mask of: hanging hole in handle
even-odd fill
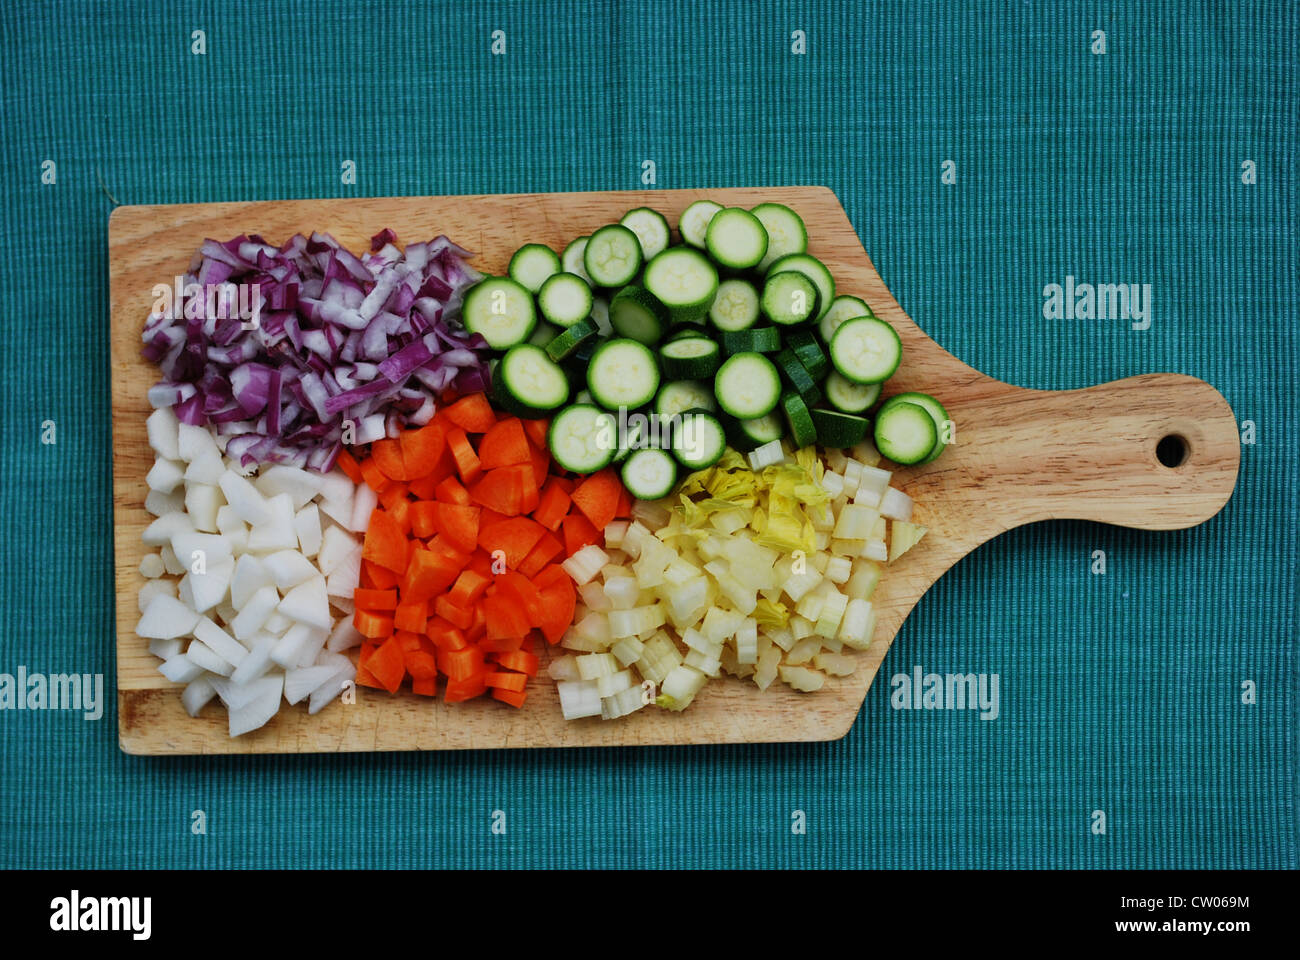
[[[1169,434],[1158,441],[1156,449],[1156,457],[1161,464],[1168,468],[1177,468],[1186,461],[1188,452],[1188,443],[1183,436],[1176,434]]]

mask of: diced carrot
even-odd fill
[[[479,532],[478,543],[491,554],[501,550],[508,568],[515,569],[520,565],[545,532],[540,524],[526,516],[510,517],[483,529]]]
[[[532,677],[536,676],[538,668],[538,659],[534,654],[522,650],[513,652],[500,654],[497,658],[497,662],[500,666],[510,670],[514,670]]]
[[[443,478],[432,475],[411,481],[409,485],[409,494],[419,500],[434,500],[437,483]]]
[[[457,548],[467,553],[472,552],[478,544],[480,507],[474,506],[466,506],[444,503],[436,503],[435,527],[439,534],[447,539]]]
[[[577,511],[573,511],[563,520],[562,525],[566,556],[571,556],[582,547],[597,542],[600,538],[600,534],[587,518]]]
[[[547,564],[564,550],[562,542],[552,533],[546,531],[518,567],[519,572],[526,577],[532,578]]]
[[[436,657],[418,648],[412,651],[406,651],[404,655],[404,665],[407,672],[412,676],[413,680],[423,680],[436,679],[437,673]]]
[[[525,613],[530,627],[539,626],[542,615],[542,596],[539,590],[528,578],[517,572],[510,571],[497,578],[496,587],[499,594],[506,596],[518,603]]]
[[[441,534],[437,534],[427,541],[427,548],[453,560],[458,570],[464,568],[472,555],[469,551],[460,550],[449,538]]]
[[[446,442],[454,460],[458,474],[464,483],[471,483],[482,475],[482,469],[478,458],[464,431],[458,427],[454,427],[446,434]]]
[[[491,654],[516,651],[522,648],[525,638],[520,636],[501,638],[489,638],[484,636],[473,642],[486,654]]]
[[[405,482],[394,482],[389,484],[379,496],[379,503],[387,510],[391,511],[395,509],[401,504],[409,503],[407,496],[409,488]]]
[[[521,511],[521,505],[523,498],[523,490],[519,472],[511,468],[499,468],[484,473],[481,479],[469,489],[473,501],[506,516],[517,516]]]
[[[382,472],[390,481],[404,481],[409,479],[403,461],[401,445],[397,439],[385,438],[374,441],[371,445],[370,455],[376,468]]]
[[[411,501],[408,500],[403,497],[395,502],[387,511],[405,535],[409,536],[411,529],[411,519],[409,511]]]
[[[536,447],[544,450],[548,448],[547,438],[550,421],[545,419],[529,419],[521,422],[530,442]]]
[[[366,665],[376,646],[373,642],[367,641],[360,648],[356,672],[355,682],[359,685],[382,690],[382,685],[369,670]]]
[[[465,566],[489,581],[493,578],[496,572],[491,556],[485,550],[480,547],[472,554],[469,563]]]
[[[551,477],[544,486],[541,492],[538,505],[533,512],[533,518],[549,531],[557,530],[568,511],[571,503],[569,495],[558,482],[561,478]]]
[[[478,442],[477,451],[481,466],[484,470],[530,462],[532,453],[521,422],[516,416],[500,420],[485,433]]]
[[[432,500],[420,500],[412,503],[410,509],[411,528],[416,538],[425,539],[432,536],[437,532],[436,519],[438,503]]]
[[[397,586],[399,579],[396,573],[377,564],[372,561],[363,559],[362,565],[363,579],[367,579],[371,582],[364,585],[376,589],[390,589]]]
[[[486,596],[482,602],[486,623],[486,635],[490,638],[523,637],[531,627],[526,612],[515,599],[506,595],[498,594]]]
[[[428,614],[426,601],[412,602],[400,602],[395,608],[394,617],[394,629],[419,633],[425,632]]]
[[[363,636],[375,639],[386,637],[392,634],[394,629],[393,617],[367,611],[359,608],[354,611],[354,625],[358,631]]]
[[[426,634],[438,650],[458,650],[467,646],[467,639],[461,630],[445,620],[436,616],[429,619]]]
[[[483,433],[490,429],[497,419],[485,394],[477,393],[468,395],[443,409],[442,415],[467,433]]]
[[[404,601],[413,602],[430,599],[446,590],[455,580],[461,568],[454,557],[439,551],[417,548],[407,569],[401,587],[401,594]]]
[[[366,667],[385,689],[392,693],[399,688],[405,675],[404,652],[400,641],[394,636],[387,640],[375,650],[367,660]]]
[[[437,657],[437,668],[447,676],[449,680],[462,680],[477,675],[482,676],[485,672],[484,654],[477,647],[467,646],[457,650],[439,650]]]
[[[598,531],[602,531],[614,518],[617,512],[619,497],[623,489],[618,476],[612,468],[606,468],[589,476],[579,484],[572,493],[572,501]]]
[[[368,458],[361,463],[361,470],[365,483],[373,489],[376,493],[380,493],[393,482],[383,472],[374,458]]]
[[[401,455],[404,463],[408,480],[430,476],[436,471],[445,448],[445,429],[440,422],[434,421],[422,427],[405,430],[400,436]]]
[[[531,578],[533,582],[539,589],[544,590],[558,582],[572,586],[572,579],[559,563],[546,566],[536,575]]]
[[[633,499],[630,493],[620,484],[620,493],[615,515],[618,518],[630,518],[633,503]]]
[[[481,597],[491,580],[471,568],[462,570],[447,596],[448,601],[458,607],[469,608]]]
[[[514,691],[501,688],[493,688],[491,694],[493,698],[505,703],[516,708],[521,708],[527,697],[527,691]]]
[[[528,678],[525,674],[515,672],[495,671],[488,671],[485,676],[485,682],[489,687],[519,692],[525,689]]]
[[[400,630],[394,632],[394,637],[399,643],[404,653],[410,653],[422,649],[421,639],[420,635],[413,632]]]
[[[364,537],[362,557],[396,573],[401,573],[406,570],[407,538],[400,525],[385,511],[376,510],[372,515]]]
[[[530,462],[533,476],[533,485],[539,492],[547,478],[550,466],[550,454],[545,448],[530,448],[531,454]]]
[[[552,478],[561,489],[566,493],[571,495],[576,485],[576,481],[572,478],[560,476],[556,476]]]
[[[356,607],[370,612],[395,610],[397,606],[397,591],[392,589],[383,590],[358,588],[354,591],[353,598]]]
[[[418,695],[430,697],[436,696],[438,687],[436,673],[433,677],[426,679],[418,679],[413,676],[412,685],[412,692]]]
[[[572,581],[565,575],[563,582],[558,580],[542,585],[538,585],[541,598],[541,611],[538,624],[549,644],[558,643],[573,622],[576,606],[576,596]]]
[[[463,505],[469,505],[471,501],[470,494],[460,482],[454,477],[447,477],[437,485],[434,495],[439,502]]]
[[[469,628],[473,621],[473,612],[467,608],[459,607],[449,600],[447,596],[436,597],[434,604],[436,615],[446,620],[462,630]]]
[[[360,465],[354,456],[347,449],[340,449],[336,460],[336,464],[349,478],[355,484],[359,484],[363,482],[363,476],[360,469]]]
[[[462,702],[483,695],[487,689],[481,672],[463,680],[448,680],[444,690],[444,701],[448,703]]]
[[[486,635],[486,616],[483,608],[481,604],[475,604],[473,608],[474,620],[470,628],[466,630],[464,635],[467,642],[480,643]]]

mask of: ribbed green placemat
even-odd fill
[[[1068,3],[966,5],[599,3],[285,3],[12,3],[0,10],[4,225],[0,247],[5,348],[0,353],[0,670],[103,672],[109,706],[99,722],[64,713],[0,712],[0,866],[928,866],[1297,867],[1296,396],[1298,7],[1285,3],[1186,6]],[[637,188],[647,159],[660,187],[826,183],[838,192],[864,244],[905,309],[940,343],[990,375],[1037,388],[1071,388],[1157,370],[1207,378],[1255,428],[1234,499],[1219,517],[1194,530],[1160,534],[1058,522],[1013,532],[977,551],[934,587],[903,628],[850,736],[830,745],[239,759],[139,759],[116,748],[107,337],[106,223],[112,204],[282,198]],[[1152,284],[1152,325],[1043,319],[1043,287],[1066,279]],[[999,675],[999,715],[890,709],[890,676],[914,669]],[[1106,551],[1107,574],[1090,574],[1092,551]],[[205,811],[207,835],[191,833],[193,810]],[[341,183],[343,161],[356,161],[357,184]],[[55,421],[57,444],[41,444],[45,420]],[[493,30],[504,31],[505,54],[492,55]],[[506,833],[491,832],[495,810],[505,811]]]

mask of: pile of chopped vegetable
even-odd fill
[[[226,453],[241,464],[278,463],[329,471],[343,446],[364,444],[430,422],[439,393],[449,388],[465,393],[487,389],[485,342],[454,324],[465,287],[479,277],[463,260],[470,254],[444,237],[398,249],[395,235],[387,229],[373,238],[370,252],[357,258],[327,234],[296,235],[277,248],[257,236],[241,236],[226,242],[205,240],[184,279],[178,303],[166,286],[144,328],[144,356],[159,365],[165,378],[148,392],[153,407],[172,406],[181,423],[211,426],[227,440]]]

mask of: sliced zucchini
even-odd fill
[[[722,205],[706,200],[700,200],[689,205],[683,212],[679,220],[679,232],[684,243],[700,249],[705,247],[707,230],[711,220],[716,213],[723,209]]]
[[[934,420],[929,411],[918,404],[902,401],[878,413],[875,420],[874,438],[875,446],[882,456],[901,465],[919,464],[931,453],[939,439]]]
[[[874,313],[864,301],[856,297],[844,295],[835,297],[829,310],[823,313],[819,322],[819,332],[824,342],[829,344],[835,331],[843,322],[860,317],[875,317]]]
[[[567,328],[590,317],[593,301],[592,289],[584,279],[575,274],[560,272],[548,278],[542,285],[537,295],[538,306],[544,318],[558,327]]]
[[[878,398],[881,391],[881,383],[857,384],[848,380],[836,371],[831,371],[822,385],[826,399],[839,410],[849,413],[859,413],[868,409]]]
[[[772,262],[784,256],[807,252],[807,233],[804,223],[797,213],[785,205],[774,203],[763,203],[752,208],[750,212],[762,223],[769,237],[768,249],[764,257],[757,266],[758,271],[766,271]]]
[[[766,272],[770,275],[790,270],[795,270],[804,274],[815,284],[820,294],[821,307],[817,319],[821,318],[830,307],[835,295],[835,284],[830,271],[818,260],[810,255],[799,253],[780,257],[769,265]]]
[[[899,366],[902,350],[900,338],[889,324],[876,318],[861,317],[843,322],[835,332],[830,345],[831,360],[836,370],[848,380],[859,384],[879,383],[891,376]]]
[[[711,377],[717,370],[721,362],[720,349],[716,341],[700,336],[678,338],[663,345],[660,349],[660,361],[665,376],[673,380],[690,379],[701,379]]]
[[[620,290],[610,302],[609,316],[612,329],[618,336],[630,338],[648,345],[658,343],[669,323],[670,315],[667,307],[648,291],[635,285],[629,285]]]
[[[658,417],[667,418],[697,409],[713,412],[717,409],[715,399],[707,384],[692,380],[680,380],[666,383],[661,387],[655,399],[654,412]]]
[[[790,385],[796,390],[807,406],[811,407],[821,399],[821,392],[817,382],[791,349],[785,348],[776,354],[774,359],[782,374]]]
[[[758,294],[753,285],[744,279],[732,278],[724,281],[720,284],[708,314],[713,326],[722,331],[737,331],[752,327],[759,317],[760,307]]]
[[[620,224],[612,224],[596,230],[590,237],[583,254],[583,260],[585,271],[595,285],[608,288],[620,287],[631,282],[640,270],[643,263],[639,238],[630,229]]]
[[[587,366],[586,376],[587,386],[596,402],[607,409],[631,409],[643,406],[653,399],[659,387],[660,375],[655,357],[643,343],[627,338],[606,340],[593,354]]]
[[[612,328],[609,317],[609,305],[607,301],[597,296],[593,301],[591,316],[602,336],[611,336]]]
[[[544,348],[560,333],[559,329],[551,324],[541,320],[539,320],[532,333],[529,337],[526,342]]]
[[[491,348],[502,350],[526,341],[533,332],[537,321],[532,293],[519,283],[506,277],[487,277],[477,283],[466,293],[462,309],[462,322],[468,332],[481,334]]]
[[[768,244],[767,234],[761,222],[751,213],[741,208],[724,208],[711,218],[706,233],[705,246],[714,261],[732,270],[746,270],[756,266],[766,253]]]
[[[776,353],[782,348],[780,333],[775,327],[766,326],[737,331],[725,331],[720,334],[721,345],[724,352],[730,355],[743,352]]]
[[[760,305],[763,315],[774,324],[781,326],[791,326],[803,323],[817,316],[820,308],[820,294],[812,280],[803,273],[794,269],[768,274],[765,281]]]
[[[555,252],[543,244],[531,243],[519,248],[511,258],[507,271],[510,278],[536,294],[546,280],[561,270],[561,259]]]
[[[747,420],[738,421],[738,428],[749,440],[758,445],[781,439],[785,432],[785,426],[781,419],[776,414],[769,414],[763,417]]]
[[[847,448],[855,446],[865,438],[870,422],[864,418],[844,413],[822,409],[813,409],[811,413],[818,442],[826,447]]]
[[[567,245],[561,255],[562,269],[566,272],[573,273],[581,277],[591,285],[592,281],[585,269],[584,262],[585,250],[590,237],[583,236],[577,238]]]
[[[580,403],[565,408],[553,418],[547,434],[547,446],[556,462],[563,468],[581,474],[593,473],[605,467],[613,460],[617,447],[617,420],[613,415],[590,404]]]
[[[763,417],[776,408],[781,396],[781,381],[775,365],[764,355],[754,352],[745,352],[732,355],[722,364],[714,378],[714,394],[721,409],[732,416],[742,420]]]
[[[781,404],[795,447],[801,449],[817,441],[817,432],[808,407],[799,394],[791,390],[786,390],[781,397]]]
[[[830,370],[830,364],[816,337],[807,330],[793,330],[786,333],[785,342],[815,380],[821,381]]]
[[[599,338],[598,331],[593,321],[589,319],[584,319],[562,331],[558,332],[545,346],[548,356],[557,363],[568,359],[576,353],[585,342]]]
[[[667,496],[675,487],[677,476],[677,461],[665,451],[655,448],[635,449],[622,465],[621,478],[624,486],[633,497],[642,500],[655,500]]]
[[[501,359],[493,377],[493,388],[498,401],[510,411],[521,417],[536,418],[544,417],[567,401],[569,394],[569,384],[564,372],[541,348],[530,344],[519,344],[510,348]]]
[[[947,445],[943,438],[947,432],[947,426],[951,421],[945,408],[937,399],[930,395],[918,392],[909,392],[893,396],[883,404],[877,416],[883,415],[890,407],[905,402],[916,404],[926,410],[934,421],[937,433],[936,445],[921,462],[927,463],[934,461],[943,451]]]
[[[619,222],[635,233],[640,243],[643,260],[647,262],[668,247],[670,242],[670,229],[666,218],[659,212],[646,206],[627,211]]]
[[[709,260],[697,251],[686,247],[672,247],[657,255],[645,268],[644,287],[669,309],[672,323],[700,321],[706,316],[718,289],[718,272]]]
[[[724,429],[717,418],[706,412],[690,412],[682,415],[673,430],[671,444],[673,456],[688,470],[699,470],[711,466],[721,458],[726,448],[726,437]]]

